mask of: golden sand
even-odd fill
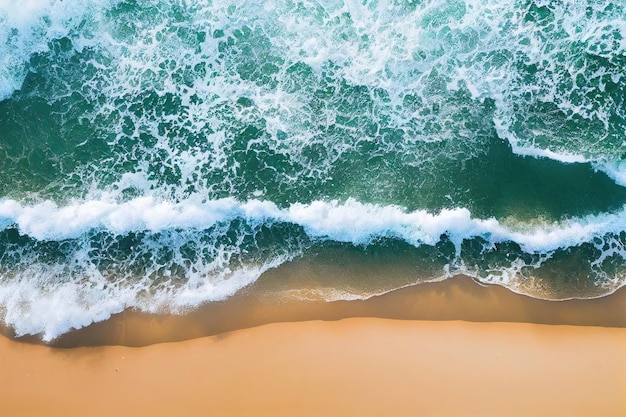
[[[0,395],[0,415],[7,416],[479,416],[626,416],[626,329],[505,323],[407,321],[369,318],[355,318],[332,322],[313,321],[294,323],[276,323],[216,336],[137,348],[115,346],[63,350],[0,339],[0,373],[3,385]]]
[[[362,302],[275,306],[258,301],[240,300],[237,309],[248,315],[227,316],[229,303],[182,318],[145,316],[129,313],[66,338],[64,343],[89,345],[104,341],[131,342],[139,345],[162,339],[181,340],[138,347],[110,346],[55,348],[0,337],[0,416],[458,416],[584,416],[623,417],[626,413],[626,329],[623,325],[626,308],[626,293],[622,291],[604,299],[543,304],[496,287],[480,287],[467,280],[455,280],[415,289],[409,289]],[[221,313],[219,324],[200,326],[202,314]],[[456,320],[463,313],[474,322]],[[331,321],[310,320],[314,314]],[[570,325],[540,324],[552,322],[570,322]],[[374,317],[397,315],[396,320]],[[203,337],[183,340],[195,334]]]

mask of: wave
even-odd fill
[[[22,233],[40,240],[59,240],[76,238],[94,229],[104,229],[118,235],[143,231],[157,232],[169,229],[208,229],[221,222],[229,222],[240,217],[250,224],[285,222],[302,226],[309,236],[360,245],[367,244],[380,237],[399,238],[413,245],[434,244],[445,234],[454,242],[480,237],[492,244],[507,241],[515,242],[526,252],[548,252],[564,247],[575,246],[610,233],[617,234],[626,231],[626,206],[616,213],[593,215],[565,220],[561,222],[513,228],[505,226],[495,219],[475,219],[466,208],[445,209],[436,214],[421,210],[409,212],[401,207],[393,205],[384,206],[359,202],[351,198],[342,203],[317,201],[308,204],[296,203],[284,209],[269,201],[255,200],[239,202],[232,198],[205,201],[198,197],[175,203],[148,197],[140,197],[121,203],[102,201],[87,201],[60,207],[51,201],[25,206],[14,200],[0,200],[0,225],[5,227],[15,225]]]
[[[509,262],[481,277],[485,282],[497,282],[516,289],[516,278],[522,267],[537,267],[559,249],[589,244],[604,251],[593,262],[616,256],[626,258],[623,243],[607,244],[626,231],[626,207],[617,212],[569,219],[558,223],[506,225],[496,219],[477,219],[466,209],[460,208],[431,213],[422,210],[410,211],[394,205],[383,206],[355,201],[296,203],[282,208],[269,201],[253,200],[239,202],[231,198],[205,201],[199,197],[175,203],[143,196],[126,202],[91,201],[77,202],[61,207],[50,201],[25,206],[13,200],[0,201],[0,220],[5,232],[17,229],[20,236],[8,236],[0,248],[0,256],[4,268],[0,296],[4,321],[20,334],[39,334],[48,341],[67,331],[104,319],[127,308],[135,308],[146,312],[183,311],[208,301],[224,299],[257,280],[262,273],[304,254],[313,242],[328,241],[343,242],[358,246],[373,245],[382,239],[400,240],[416,247],[433,247],[447,240],[454,245],[453,253],[435,279],[463,272],[480,277],[476,267],[488,270],[488,266],[471,265],[465,255],[465,243],[480,238],[480,248],[476,256],[488,258],[491,250],[501,242],[513,242],[525,252],[542,256],[524,261],[524,255],[508,250]],[[624,284],[617,273],[605,292]],[[270,233],[274,243],[264,243],[263,233]],[[298,230],[303,230],[305,236],[298,237]],[[283,224],[283,230],[271,228]]]

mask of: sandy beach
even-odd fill
[[[626,334],[625,321],[626,291],[605,298],[584,301],[546,302],[518,295],[499,287],[482,287],[463,277],[445,282],[417,286],[359,302],[305,303],[278,306],[243,295],[238,302],[209,307],[185,317],[151,317],[129,312],[108,321],[71,334],[56,343],[92,346],[58,348],[0,337],[0,373],[4,387],[0,393],[0,416],[100,416],[121,415],[144,416],[381,416],[503,416],[623,416],[626,412]],[[197,327],[201,316],[235,307],[249,316],[220,317],[224,332],[215,326]],[[125,343],[144,347],[96,345]],[[409,308],[428,303],[428,309]],[[524,309],[534,311],[534,316],[528,316]],[[132,339],[129,334],[144,329]],[[536,324],[553,321],[561,324]]]
[[[447,0],[412,1],[0,0],[0,417],[626,417],[626,0],[545,1]]]

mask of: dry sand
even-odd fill
[[[103,346],[60,349],[0,337],[0,416],[483,416],[626,416],[626,329],[623,322],[626,306],[626,291],[603,299],[535,305],[533,300],[491,287],[483,288],[459,279],[447,283],[405,291],[354,304],[354,311],[341,302],[305,307],[283,306],[282,318],[298,320],[322,313],[335,318],[406,312],[429,320],[404,320],[366,317],[346,318],[341,320],[281,322],[273,307],[239,301],[250,314],[247,322],[241,317],[228,325],[230,332],[217,332],[215,326],[197,328],[200,316],[186,318],[192,333],[215,334],[194,339],[139,347]],[[112,340],[142,342],[160,338],[182,339],[189,332],[167,333],[173,325],[184,325],[184,319],[161,318],[162,326],[141,315],[125,314],[97,328]],[[540,309],[529,318],[536,322],[581,322],[595,325],[556,325],[489,321],[508,314],[509,321],[520,321],[531,307]],[[91,344],[103,341],[84,331],[64,342]],[[451,320],[450,316],[473,311],[478,322]],[[421,304],[414,298],[421,292],[421,301],[431,303],[427,311],[402,309]],[[135,340],[128,335],[129,329],[139,329],[142,319],[147,330]],[[491,306],[491,313],[478,306],[480,297]],[[126,319],[125,332],[118,331]],[[245,325],[268,323],[253,328]],[[471,297],[460,290],[470,290]]]
[[[139,348],[117,347],[79,348],[64,350],[19,343],[2,338],[0,342],[0,373],[3,385],[0,394],[0,415],[7,416],[435,416],[626,416],[626,329],[525,324],[409,321],[367,318],[355,318],[332,322],[277,323],[216,336]]]

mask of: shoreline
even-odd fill
[[[364,300],[327,302],[278,302],[267,298],[255,286],[227,301],[207,305],[185,316],[154,316],[128,311],[103,322],[67,334],[49,346],[30,338],[13,339],[0,335],[0,374],[5,383],[0,393],[0,415],[90,416],[130,415],[137,416],[304,416],[438,416],[471,417],[504,415],[514,417],[567,415],[571,417],[620,417],[626,414],[626,295],[626,288],[604,298],[586,300],[546,301],[516,294],[500,286],[482,286],[465,276],[411,287]]]
[[[262,281],[249,287],[225,301],[208,303],[183,315],[153,315],[130,310],[114,315],[109,319],[65,334],[48,344],[54,347],[67,348],[86,346],[119,345],[136,347],[165,342],[174,342],[215,335],[275,323],[320,320],[330,321],[363,317],[406,320],[438,321],[501,322],[626,328],[626,286],[609,295],[601,298],[552,301],[539,299],[516,293],[502,286],[480,284],[467,276],[458,276],[446,280],[414,285],[362,300],[338,301],[307,301],[288,299],[276,299],[275,295],[264,291]],[[32,343],[43,343],[35,336],[25,336],[17,340]],[[2,331],[5,336],[12,336],[10,329]]]

